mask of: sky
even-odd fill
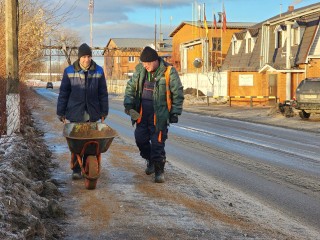
[[[155,25],[157,25],[157,37],[161,28],[164,38],[169,38],[170,33],[183,21],[193,21],[193,6],[194,0],[94,0],[93,27],[93,47],[105,47],[110,38],[154,38],[155,32]],[[208,1],[204,0],[197,0],[197,4],[205,4],[206,21],[212,21],[213,17],[213,13],[221,12],[224,5],[228,22],[260,22],[279,14],[287,11],[289,5],[293,5],[295,9],[320,2],[317,0],[212,0]],[[90,43],[90,20],[88,8],[89,0],[50,0],[55,2],[64,1],[62,10],[66,11],[71,8],[72,10],[68,20],[62,24],[64,27],[78,32],[82,42]]]

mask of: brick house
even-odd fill
[[[231,43],[222,67],[222,71],[227,71],[228,85],[228,96],[277,96],[280,101],[289,100],[294,97],[296,87],[305,77],[320,77],[320,33],[319,29],[320,9],[320,3],[317,3],[301,8],[295,10],[293,6],[289,7],[287,12],[283,13],[244,30],[238,33],[234,33],[231,39]]]
[[[185,21],[175,28],[169,36],[172,38],[172,58],[173,64],[180,73],[193,73],[197,71],[193,64],[193,63],[196,58],[200,58],[203,62],[202,67],[202,72],[207,72],[217,70],[223,62],[226,55],[233,35],[256,24],[257,23],[235,22],[227,22],[226,27],[226,31],[222,31],[221,13],[220,15],[215,28],[213,21],[207,21],[208,30],[208,34],[206,34],[206,29],[203,21]]]
[[[108,79],[127,79],[131,76],[135,69],[135,67],[139,62],[139,58],[141,52],[145,46],[150,46],[158,51],[159,56],[163,57],[166,61],[170,62],[171,55],[172,49],[172,41],[167,39],[161,41],[152,39],[132,38],[111,38],[108,42],[103,53],[104,57],[104,70],[106,75]]]

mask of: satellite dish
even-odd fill
[[[193,63],[194,67],[197,68],[201,68],[202,66],[202,60],[200,58],[196,58]]]

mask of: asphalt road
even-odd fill
[[[187,113],[173,132],[183,140],[179,143],[173,144],[186,150],[191,149],[180,160],[186,162],[193,168],[209,176],[216,176],[244,191],[259,198],[264,202],[275,207],[312,225],[319,228],[318,222],[320,215],[319,201],[320,179],[319,137],[315,134],[269,126],[219,118],[209,118]],[[184,140],[189,144],[183,143]]]
[[[320,164],[319,149],[320,145],[319,136],[315,133],[295,130],[229,119],[217,118],[184,112],[179,119],[179,123],[171,126],[169,130],[169,137],[166,148],[168,161],[176,163],[183,167],[202,174],[208,178],[219,179],[242,191],[255,197],[264,203],[307,225],[311,226],[320,231],[319,221],[320,217]],[[122,101],[111,100],[110,107],[110,113],[107,119],[107,123],[118,132],[121,137],[133,143],[133,129],[127,116],[123,113]],[[53,92],[42,89],[37,92],[53,101],[58,96]]]
[[[218,178],[253,196],[257,197],[266,204],[270,205],[303,222],[307,223],[320,230],[319,222],[320,216],[320,162],[319,151],[320,145],[319,136],[314,133],[300,131],[234,120],[204,116],[185,112],[179,119],[179,123],[170,127],[166,150],[168,161],[178,162],[185,167],[201,173],[209,177]],[[123,135],[132,139],[132,129],[127,126],[128,118],[124,115],[121,103],[111,103],[110,125]]]

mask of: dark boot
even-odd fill
[[[76,155],[75,154],[71,156],[73,157],[72,161],[73,159],[72,178],[74,180],[78,180],[82,178],[81,171],[81,169],[78,163]]]
[[[81,169],[75,168],[77,169],[73,169],[72,178],[73,180],[77,180],[82,179]]]
[[[163,183],[165,181],[164,174],[164,169],[165,161],[156,161],[154,165],[155,165],[155,182],[158,183]]]
[[[154,173],[155,171],[154,161],[150,160],[147,160],[147,168],[145,169],[145,173],[148,175],[150,175]]]

